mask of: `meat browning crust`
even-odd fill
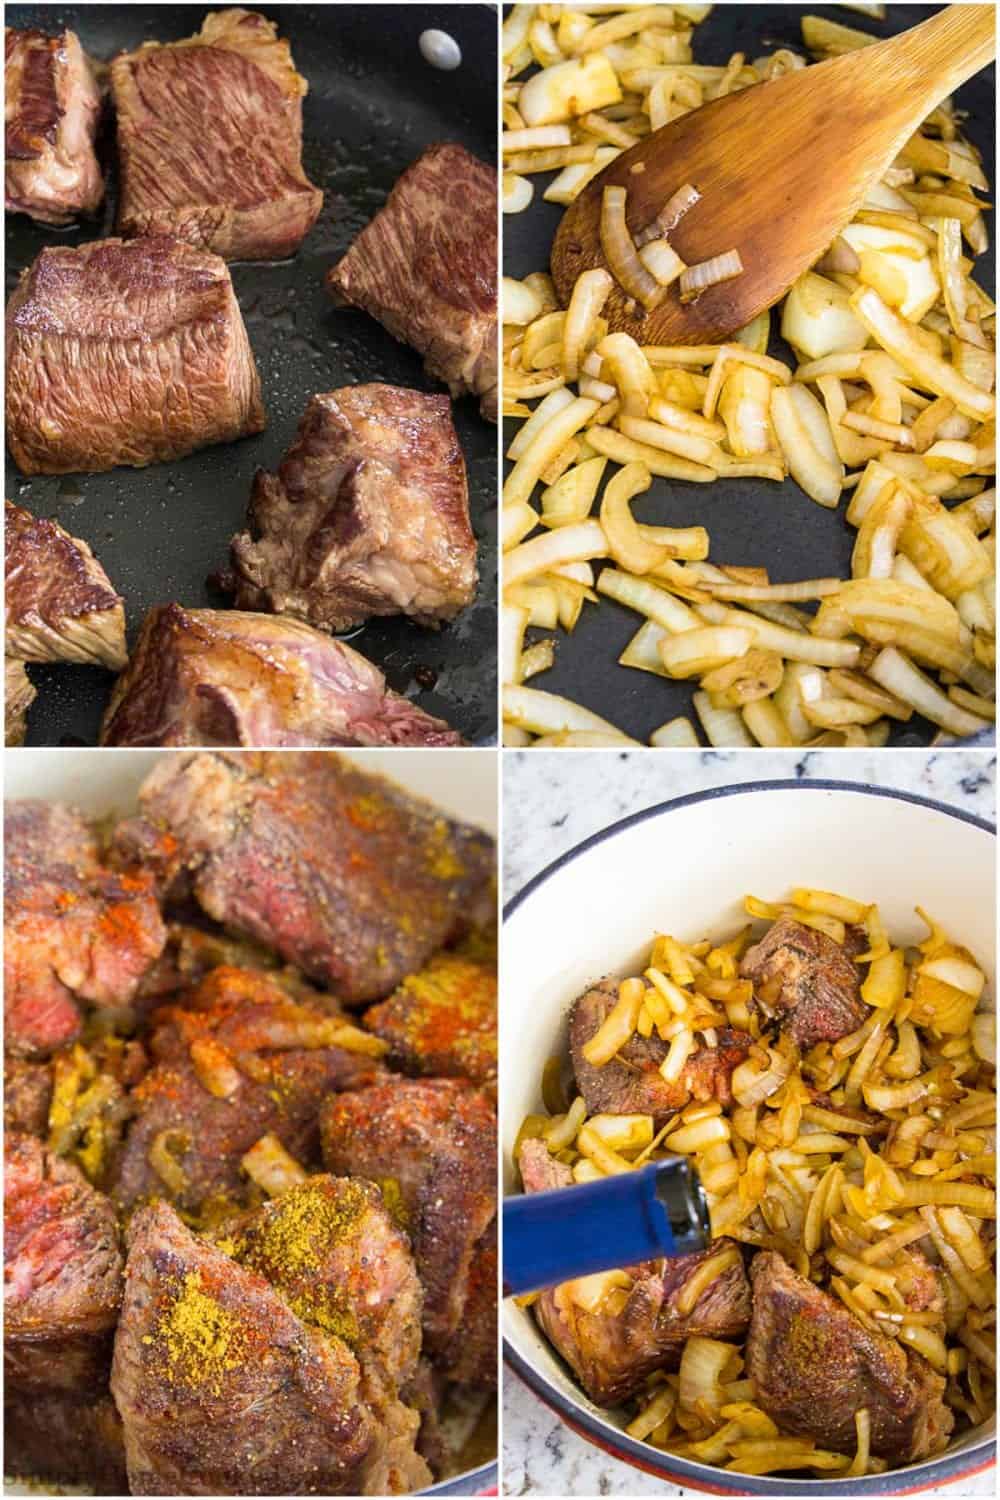
[[[407,977],[391,997],[365,1012],[364,1024],[389,1044],[389,1064],[407,1073],[434,1077],[463,1076],[480,1085],[495,1081],[497,1070],[497,978],[495,970],[451,952],[437,953],[421,971]]]
[[[4,1324],[5,1383],[7,1392],[24,1394],[51,1391],[84,1396],[107,1379],[111,1335],[121,1304],[123,1266],[114,1211],[108,1199],[91,1188],[77,1168],[47,1151],[35,1137],[13,1133],[5,1136],[4,1209],[5,1281]]]
[[[785,1431],[815,1438],[821,1446],[849,1454],[856,1450],[855,1412],[865,1407],[871,1415],[871,1451],[900,1465],[941,1450],[952,1429],[954,1418],[942,1399],[946,1383],[922,1358],[883,1335],[869,1333],[841,1303],[796,1273],[776,1251],[758,1252],[752,1264],[753,1312],[746,1347],[747,1374],[754,1382],[756,1401]]]
[[[324,1158],[330,1171],[366,1177],[379,1183],[410,1234],[418,1271],[424,1288],[424,1348],[433,1355],[447,1354],[451,1339],[465,1319],[473,1286],[473,1264],[476,1248],[496,1214],[496,1118],[487,1097],[461,1080],[398,1080],[332,1098],[324,1105],[320,1122]]]
[[[161,235],[128,242],[112,238],[76,247],[44,248],[22,276],[7,308],[7,435],[14,461],[25,475],[105,471],[120,465],[142,466],[178,458],[208,444],[229,442],[264,429],[259,376],[228,271],[221,259]]]
[[[294,253],[320,213],[324,195],[306,178],[301,165],[302,99],[309,85],[295,70],[288,43],[278,39],[276,24],[255,12],[236,8],[208,14],[198,34],[176,44],[146,43],[136,51],[116,57],[111,66],[122,185],[117,228],[124,237],[169,234],[230,260],[281,260]]]
[[[655,1035],[647,1039],[634,1035],[607,1064],[595,1067],[583,1056],[583,1047],[596,1034],[617,999],[617,981],[605,979],[578,998],[570,1012],[570,1048],[577,1085],[590,1113],[639,1113],[652,1115],[657,1129],[675,1112],[690,1103],[716,1099],[724,1105],[731,1103],[730,1079],[734,1070],[747,1057],[751,1043],[750,1035],[727,1027],[717,1030],[717,1046],[699,1046],[689,1059],[677,1081],[667,1082],[658,1071],[670,1048]]]
[[[470,392],[480,397],[483,416],[497,420],[497,172],[454,143],[430,146],[399,178],[384,206],[353,243],[345,256],[327,274],[328,287],[336,300],[361,307],[423,356],[428,373],[448,384],[454,398]]]
[[[5,1048],[17,1056],[44,1056],[78,1036],[82,1020],[78,1000],[109,1007],[127,1003],[165,943],[166,931],[155,898],[152,877],[142,872],[118,873],[101,866],[93,833],[81,815],[62,804],[31,800],[9,801],[5,807],[5,939],[4,964]]]
[[[775,1020],[803,1051],[821,1041],[835,1041],[860,1027],[869,1011],[860,997],[860,971],[850,952],[822,932],[783,916],[772,926],[761,941],[746,952],[740,965],[740,975],[753,981],[755,1005],[765,1017]]]
[[[69,534],[55,522],[41,518],[7,501],[5,508],[5,557],[6,651],[12,656],[35,662],[64,661],[98,665],[120,672],[127,660],[124,604],[86,542]]]
[[[475,540],[470,526],[465,465],[447,398],[374,383],[314,395],[277,473],[257,472],[246,530],[233,538],[232,555],[237,607],[292,615],[327,631],[346,631],[372,616],[406,614],[427,626],[451,619],[473,600],[477,581]]]
[[[575,1373],[594,1403],[612,1407],[638,1391],[653,1370],[677,1368],[686,1338],[696,1335],[716,1339],[734,1338],[744,1333],[750,1320],[750,1286],[741,1260],[724,1269],[702,1292],[690,1313],[680,1314],[675,1305],[687,1281],[708,1258],[726,1249],[738,1248],[733,1240],[725,1238],[714,1241],[706,1250],[687,1256],[648,1262],[625,1268],[634,1281],[621,1312],[588,1311],[577,1304],[564,1286],[543,1292],[532,1308],[541,1328]],[[520,1148],[519,1165],[526,1192],[568,1187],[572,1181],[570,1169],[551,1157],[543,1140],[527,1139]]]
[[[5,77],[6,111],[5,146],[5,206],[8,212],[24,212],[41,223],[63,226],[82,215],[95,213],[104,195],[104,182],[94,149],[102,105],[102,94],[90,62],[74,32],[68,29],[53,37],[37,30],[5,29]]]
[[[394,1494],[426,1484],[429,1471],[412,1449],[419,1418],[396,1401],[392,1409],[374,1411],[364,1400],[362,1369],[343,1341],[304,1324],[265,1279],[190,1233],[169,1206],[161,1202],[137,1212],[130,1229],[127,1286],[115,1344],[111,1389],[123,1420],[130,1489],[134,1494]]]
[[[265,1134],[275,1134],[294,1158],[307,1166],[318,1160],[318,1117],[321,1101],[333,1090],[364,1085],[381,1075],[376,1059],[322,1041],[336,1023],[326,1014],[295,1003],[268,975],[217,967],[181,1005],[163,1007],[155,1016],[151,1047],[155,1062],[131,1093],[135,1116],[113,1172],[112,1196],[125,1209],[156,1195],[166,1197],[186,1213],[245,1207],[250,1184],[241,1168],[242,1157]],[[198,1068],[206,1043],[235,1070],[231,1092],[211,1093]],[[166,1180],[150,1156],[159,1141],[177,1169]]]
[[[155,767],[140,792],[140,816],[119,826],[114,845],[120,862],[150,868],[173,897],[193,895],[207,914],[231,930],[266,943],[347,1004],[357,1005],[383,997],[442,946],[459,937],[492,899],[493,845],[487,834],[442,816],[436,809],[344,758],[323,754],[219,753],[173,756]]]
[[[146,617],[129,664],[116,683],[102,725],[101,744],[119,746],[426,746],[461,745],[459,733],[389,688],[381,671],[353,648],[294,618],[236,611],[190,610],[172,604],[155,608]]]

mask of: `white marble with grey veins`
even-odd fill
[[[675,796],[738,782],[781,779],[834,779],[894,787],[962,808],[991,822],[995,820],[995,752],[946,750],[687,752],[506,751],[503,755],[503,888],[506,901],[551,861],[590,835],[632,813]],[[573,1496],[695,1496],[700,1492],[669,1484],[613,1459],[572,1432],[507,1369],[503,1405],[503,1491],[509,1495]],[[992,1470],[926,1493],[928,1500],[958,1500],[995,1495],[996,1473]]]

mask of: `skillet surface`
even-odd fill
[[[304,168],[325,196],[322,214],[295,259],[279,264],[234,264],[230,270],[262,378],[268,426],[261,435],[197,452],[177,462],[102,474],[24,478],[8,460],[7,496],[89,542],[125,601],[130,645],[149,607],[174,600],[193,607],[227,607],[229,599],[208,586],[207,577],[227,562],[229,538],[243,525],[255,469],[276,467],[312,394],[370,380],[441,392],[423,372],[420,357],[359,310],[337,310],[323,287],[323,276],[385,200],[401,171],[434,141],[457,141],[491,164],[496,160],[496,11],[490,4],[262,6],[291,44],[296,65],[310,85],[304,104]],[[476,601],[455,623],[436,633],[399,618],[372,621],[350,637],[353,645],[382,668],[391,686],[452,723],[470,742],[491,743],[496,729],[496,430],[481,419],[474,400],[453,403],[454,422],[467,461],[472,519],[479,544],[480,587]],[[195,33],[210,6],[37,5],[9,5],[6,24],[55,32],[66,25],[77,31],[86,50],[101,60],[150,40],[172,41]],[[28,745],[95,744],[113,676],[97,667],[32,665],[28,671],[40,692],[29,714]],[[44,245],[81,244],[112,233],[116,200],[113,130],[106,130],[102,150],[111,171],[102,221],[62,231],[36,225],[24,215],[6,215],[7,293]],[[464,62],[454,72],[441,72],[422,60],[417,39],[427,28],[442,28],[459,42]]]
[[[754,479],[731,479],[708,485],[654,478],[651,488],[633,504],[633,513],[641,522],[672,526],[705,525],[711,538],[711,561],[722,564],[767,566],[773,582],[836,575],[848,578],[855,531],[844,521],[844,505],[832,512],[811,501],[791,479],[780,484]],[[642,616],[601,595],[600,606],[586,604],[573,634],[557,633],[555,666],[529,684],[580,702],[644,744],[654,729],[682,714],[698,726],[691,704],[691,685],[618,666],[618,658],[642,622]],[[836,5],[721,4],[693,31],[694,62],[721,66],[738,50],[750,60],[785,46],[807,56],[801,41],[801,15],[817,14],[882,38],[913,27],[943,6],[889,5],[883,22]],[[525,213],[504,216],[504,272],[518,278],[548,268],[550,249],[563,209],[541,199],[552,174],[534,176],[535,198]],[[969,113],[964,132],[983,155],[984,169],[992,186],[995,178],[995,69],[979,73],[955,95],[958,106]],[[911,746],[929,743],[936,727],[915,716],[906,725],[894,722],[890,743]],[[994,250],[977,259],[976,280],[992,294],[996,277]],[[771,355],[791,360],[789,348],[772,331]],[[506,422],[505,448],[520,424]],[[986,216],[992,242],[993,215]],[[546,634],[532,629],[531,641]]]

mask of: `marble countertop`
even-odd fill
[[[547,864],[591,834],[629,814],[674,796],[737,782],[790,778],[858,781],[921,794],[995,821],[995,756],[992,751],[901,751],[733,752],[649,752],[532,751],[503,753],[504,821],[503,882],[506,901]],[[696,1496],[699,1492],[672,1485],[617,1461],[573,1433],[507,1369],[504,1382],[503,1427],[503,1491],[509,1495],[583,1496],[624,1495]],[[995,1495],[996,1474],[992,1469],[963,1482],[925,1492],[929,1500],[962,1500]]]

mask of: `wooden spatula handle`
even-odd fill
[[[861,51],[858,56],[867,66],[876,68],[886,82],[886,95],[897,103],[905,101],[914,108],[930,110],[994,58],[996,47],[996,6],[985,4],[963,4],[951,6],[902,35]]]

